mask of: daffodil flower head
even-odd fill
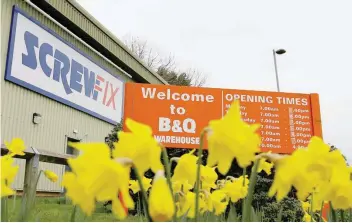
[[[134,203],[129,193],[130,167],[122,164],[110,158],[110,148],[104,143],[75,143],[70,145],[81,152],[77,158],[67,160],[73,172],[77,176],[76,183],[83,186],[82,192],[83,196],[88,194],[96,200],[100,202],[109,201],[109,200],[116,201],[116,204],[113,203],[113,211],[117,218],[122,219],[126,216],[126,214],[120,215],[124,210],[118,211],[114,208],[119,207],[133,209],[134,207]],[[116,199],[118,194],[120,199]],[[70,195],[74,197],[80,195]],[[113,179],[119,179],[117,180],[111,180]],[[67,185],[71,187],[71,184]]]
[[[316,179],[311,179],[319,183],[321,181],[328,181],[331,177],[332,172],[333,168],[345,167],[346,165],[343,156],[339,150],[335,150],[330,153],[330,146],[324,143],[322,139],[318,137],[314,136],[311,139],[309,144],[306,150],[307,150],[306,159],[308,159],[306,169],[309,174]]]
[[[350,208],[352,208],[352,181],[350,177],[350,173],[348,167],[347,169],[347,165],[345,168],[337,168],[333,170],[333,173],[330,181],[322,186],[320,193],[323,193],[323,195],[326,201],[331,201],[332,204],[334,208],[339,209],[346,210]]]
[[[327,185],[327,183],[331,184],[331,179],[333,176],[336,169],[343,169],[346,165],[342,155],[338,150],[330,152],[330,146],[324,143],[321,138],[315,136],[311,138],[310,142],[306,148],[302,148],[295,150],[291,155],[281,159],[276,162],[276,172],[273,183],[269,191],[269,196],[275,195],[278,201],[282,200],[287,194],[293,185],[297,190],[297,196],[299,200],[303,200],[317,188]],[[328,191],[327,188],[321,191]],[[322,200],[326,200],[324,197]]]
[[[139,172],[142,176],[150,167],[154,173],[155,172],[163,168],[160,157],[161,157],[161,148],[157,140],[153,136],[151,127],[135,121],[131,119],[127,118],[126,123],[127,128],[132,132],[124,132],[122,131],[118,133],[119,142],[114,143],[113,157],[116,158],[126,157],[131,159]]]
[[[195,193],[191,192],[188,192],[188,193],[181,197],[179,203],[179,208],[177,211],[177,216],[179,217],[185,215],[187,212],[187,217],[193,219],[195,216],[195,210],[196,212],[195,205]],[[204,213],[204,210],[205,212],[207,206],[205,200],[205,196],[204,196],[200,194],[199,203],[199,209],[200,213]]]
[[[315,222],[311,215],[306,212],[305,212],[303,217],[303,221],[306,222],[313,222],[311,221]]]
[[[58,180],[58,176],[53,172],[49,170],[46,170],[43,172],[44,174],[50,181],[55,182]]]
[[[291,154],[291,156],[284,157],[278,161],[277,160],[276,167],[276,172],[275,174],[273,183],[268,192],[269,197],[276,195],[277,202],[278,201],[280,201],[287,195],[291,188],[294,183],[296,176],[300,176],[299,175],[301,171],[297,170],[301,167],[298,162],[299,160],[294,158]],[[300,149],[293,152],[296,153],[301,150]],[[292,168],[293,165],[296,168]],[[299,200],[304,200],[304,198],[303,198]]]
[[[13,138],[11,142],[9,143],[6,141],[5,140],[5,145],[8,150],[9,150],[11,155],[21,155],[21,156],[25,155],[24,150],[25,150],[25,146],[24,141],[20,138]]]
[[[220,215],[224,213],[226,209],[229,202],[229,198],[227,196],[223,191],[219,190],[215,190],[211,195],[211,197],[213,205],[215,211],[215,215]]]
[[[247,177],[247,175],[244,179],[242,175],[241,177],[226,181],[225,185],[224,186],[221,190],[225,193],[226,193],[229,198],[230,196],[231,201],[234,203],[241,199],[245,198],[247,196],[248,190],[249,181]]]
[[[215,183],[218,178],[218,176],[215,170],[215,167],[211,167],[202,165],[201,168],[201,179],[202,183],[201,185],[203,189],[210,191],[210,189],[216,189],[216,187],[217,187]]]
[[[189,184],[187,180],[183,182],[179,181],[172,181],[173,192],[176,194],[177,193],[187,194],[193,187],[191,184]]]
[[[274,164],[270,162],[267,162],[265,158],[261,158],[259,161],[259,164],[257,172],[258,173],[262,172],[264,170],[267,175],[270,175],[271,173],[271,169],[273,168]]]
[[[135,194],[139,192],[140,191],[140,187],[138,181],[134,180],[130,180],[129,183],[130,184],[129,187],[132,191]],[[147,178],[143,176],[142,180],[143,188],[146,192],[147,191],[150,189],[151,185],[151,183],[152,179]]]
[[[129,184],[129,189],[131,189],[133,193],[134,194],[138,193],[140,190],[140,188],[138,182],[135,180],[130,180],[129,182],[130,186]]]
[[[72,200],[73,204],[76,205],[80,206],[81,210],[88,216],[91,216],[92,213],[95,209],[95,202],[94,195],[86,192],[86,185],[85,185],[78,180],[78,178],[74,173],[70,172],[66,172],[63,177],[62,184],[66,189],[67,190],[66,195],[68,197]]]
[[[221,119],[217,120],[213,120],[209,122],[207,137],[208,139],[208,148],[209,154],[207,162],[209,166],[213,166],[218,165],[218,170],[222,175],[226,175],[235,157],[240,167],[244,168],[250,165],[255,159],[255,154],[261,151],[260,150],[259,146],[261,142],[261,138],[256,132],[260,126],[259,124],[249,125],[241,119],[239,102],[237,99],[232,105],[225,116]]]
[[[216,182],[217,188],[215,189],[220,189],[224,187],[226,182],[226,180],[224,179],[220,180],[217,180]]]
[[[308,212],[311,207],[311,204],[308,202],[300,201],[302,208],[304,212]]]
[[[19,169],[19,166],[13,166],[14,160],[11,155],[3,155],[5,156],[1,156],[1,197],[9,196],[10,195],[14,194],[14,192],[9,185],[13,182],[16,175]]]
[[[197,163],[198,157],[196,156],[191,152],[183,155],[179,158],[176,166],[174,170],[174,173],[172,177],[172,181],[175,182],[179,181],[180,182],[188,182],[188,184],[192,185],[192,189],[194,185],[196,180],[197,168]]]
[[[176,210],[175,209],[173,201],[173,196],[168,185],[163,171],[157,171],[154,178],[150,193],[149,200],[149,213],[153,221],[169,221],[173,216]]]

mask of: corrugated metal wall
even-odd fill
[[[54,30],[66,40],[74,44],[80,49],[92,57],[98,62],[115,73],[119,74],[129,81],[123,74],[86,47],[63,30],[34,9],[21,0],[3,0],[1,3],[1,28],[2,32],[1,43],[1,63],[2,67],[1,74],[1,141],[10,140],[14,137],[21,137],[25,142],[27,146],[32,146],[41,149],[61,153],[65,153],[66,143],[66,137],[71,137],[79,139],[83,141],[98,141],[103,142],[105,137],[110,132],[113,127],[112,125],[48,98],[6,81],[4,81],[4,77],[12,9],[13,5],[16,4],[22,9],[48,27]],[[53,183],[43,177],[42,176],[38,186],[38,190],[47,191],[61,191],[60,181],[64,170],[64,166],[45,163],[40,163],[41,169],[49,169],[57,173],[60,178],[58,183]],[[24,160],[15,160],[20,166],[19,173],[13,185],[15,189],[22,189],[24,177]],[[42,114],[42,123],[37,125],[32,124],[32,115],[36,112]],[[74,128],[78,130],[78,134],[73,133]],[[59,2],[65,2],[60,0]]]

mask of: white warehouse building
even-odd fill
[[[162,84],[167,84],[164,80],[139,60],[116,38],[78,4],[73,0],[2,0],[1,5],[1,67],[2,77],[0,81],[1,91],[1,144],[18,136],[23,139],[27,147],[32,147],[61,154],[72,154],[72,149],[67,146],[68,141],[93,142],[103,142],[116,123],[120,122],[123,113],[124,87],[124,82],[132,82]],[[38,191],[43,192],[60,193],[63,189],[60,184],[66,166],[40,162],[40,169],[48,169],[53,171],[60,177],[57,182],[53,183],[42,177],[38,185]],[[20,192],[23,188],[25,160],[16,159],[16,164],[20,165],[20,170],[12,187]]]

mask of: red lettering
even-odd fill
[[[115,104],[115,100],[114,100],[117,93],[119,89],[118,86],[114,91],[113,86],[114,85],[110,84],[111,93],[110,98],[107,103],[106,106],[108,107],[112,102],[113,108],[115,111],[116,109]]]

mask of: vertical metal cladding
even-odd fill
[[[1,139],[8,141],[15,137],[21,137],[25,142],[27,146],[32,146],[39,149],[51,151],[58,153],[65,153],[66,145],[66,137],[70,137],[82,140],[82,142],[92,142],[96,141],[103,142],[105,137],[111,130],[114,127],[108,123],[46,97],[12,83],[4,80],[11,19],[13,5],[16,5],[29,15],[34,17],[44,25],[53,30],[67,41],[73,44],[103,66],[111,71],[115,74],[121,75],[125,80],[130,81],[119,71],[101,58],[74,38],[34,9],[21,0],[7,0],[1,2],[1,8],[2,12],[1,25],[3,34],[1,40],[1,66],[2,64],[1,77]],[[38,187],[38,191],[45,191],[60,192],[62,189],[60,183],[65,166],[40,162],[41,169],[48,169],[54,171],[59,177],[59,181],[55,183],[51,182],[42,175]],[[16,159],[16,163],[20,165],[20,169],[12,188],[21,190],[23,187],[25,160]],[[39,124],[33,124],[32,119],[34,113],[40,113],[43,121]],[[77,134],[72,133],[74,129],[78,130]]]

